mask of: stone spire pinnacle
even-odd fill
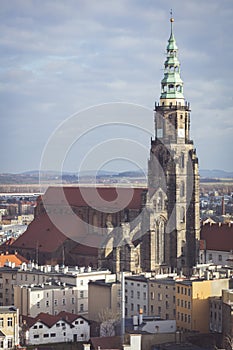
[[[164,77],[161,82],[161,99],[184,99],[183,92],[183,82],[180,76],[180,64],[178,58],[178,49],[174,35],[173,31],[173,27],[174,19],[172,16],[172,11],[170,12],[171,16],[170,20],[171,26],[171,31],[167,47],[167,56],[166,60],[164,64]]]

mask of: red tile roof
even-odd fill
[[[29,328],[33,326],[35,323],[40,322],[44,324],[50,328],[59,321],[65,321],[70,324],[72,324],[76,319],[81,318],[86,321],[88,322],[90,322],[83,317],[84,316],[78,316],[80,315],[70,313],[65,311],[61,311],[60,313],[56,315],[52,315],[47,313],[44,313],[42,312],[35,317],[23,316],[23,321],[25,320]]]
[[[0,267],[5,265],[5,264],[10,262],[15,264],[15,266],[20,266],[23,262],[28,263],[28,260],[19,254],[1,254],[0,257]]]
[[[45,204],[50,205],[55,204],[60,205],[58,204],[64,205],[66,200],[70,206],[83,207],[88,206],[93,207],[101,211],[101,209],[105,207],[112,208],[117,208],[122,209],[126,208],[131,209],[140,209],[142,203],[141,199],[142,193],[146,190],[143,188],[126,188],[104,187],[78,187],[49,187],[46,192],[43,196],[42,199]]]
[[[201,239],[205,241],[207,250],[228,251],[229,251],[233,250],[233,226],[232,224],[216,223],[213,224],[209,223],[211,224],[206,224],[202,226],[201,231]]]

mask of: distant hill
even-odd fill
[[[48,181],[51,182],[58,183],[62,182],[68,184],[77,183],[81,180],[88,181],[88,179],[95,177],[100,178],[139,178],[145,178],[145,174],[147,174],[147,171],[127,171],[121,172],[101,171],[84,171],[79,173],[71,172],[65,172],[61,173],[56,171],[46,171],[41,172],[37,170],[33,170],[17,174],[8,173],[4,173],[0,174],[0,184],[39,184],[39,178],[41,175],[44,182]],[[210,180],[213,181],[220,179],[233,179],[233,172],[229,172],[222,170],[216,169],[212,170],[206,169],[200,169],[200,175],[202,182]]]
[[[229,172],[222,170],[216,169],[212,170],[206,169],[200,169],[200,176],[204,178],[219,178],[217,179],[226,178],[233,178],[233,172]]]

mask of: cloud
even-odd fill
[[[169,15],[170,3],[160,0],[156,1],[122,0],[111,2],[104,0],[69,1],[61,0],[56,1],[48,0],[41,5],[40,0],[12,0],[1,4],[0,39],[0,94],[2,129],[1,147],[5,151],[0,155],[1,171],[20,171],[32,168],[38,168],[43,147],[53,130],[70,115],[83,108],[100,103],[114,101],[127,101],[151,107],[151,120],[146,122],[153,134],[153,110],[154,100],[158,101],[160,93],[160,82],[163,76],[163,64],[165,60],[165,51],[170,31]],[[185,85],[184,89],[186,98],[190,101],[192,106],[191,125],[194,142],[201,142],[198,155],[204,167],[233,169],[227,157],[221,157],[225,146],[228,151],[230,144],[229,131],[232,126],[232,72],[231,65],[233,53],[231,42],[233,7],[228,0],[206,2],[195,0],[191,2],[176,0],[172,3],[175,20],[174,31],[180,51],[181,72]],[[207,149],[211,143],[213,133],[222,147],[216,150],[214,156],[210,157],[211,150]],[[203,125],[208,123],[208,129]]]

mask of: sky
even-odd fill
[[[159,100],[167,43],[170,33],[170,11],[172,6],[174,21],[174,31],[179,51],[185,99],[191,103],[191,134],[202,169],[220,169],[233,172],[232,148],[233,144],[233,59],[232,32],[233,0],[172,0],[93,0],[14,0],[8,1],[0,0],[0,131],[0,172],[18,173],[42,168],[47,169],[73,171],[96,169],[116,170],[145,169],[149,156],[150,138],[154,136],[153,113],[154,103]]]

